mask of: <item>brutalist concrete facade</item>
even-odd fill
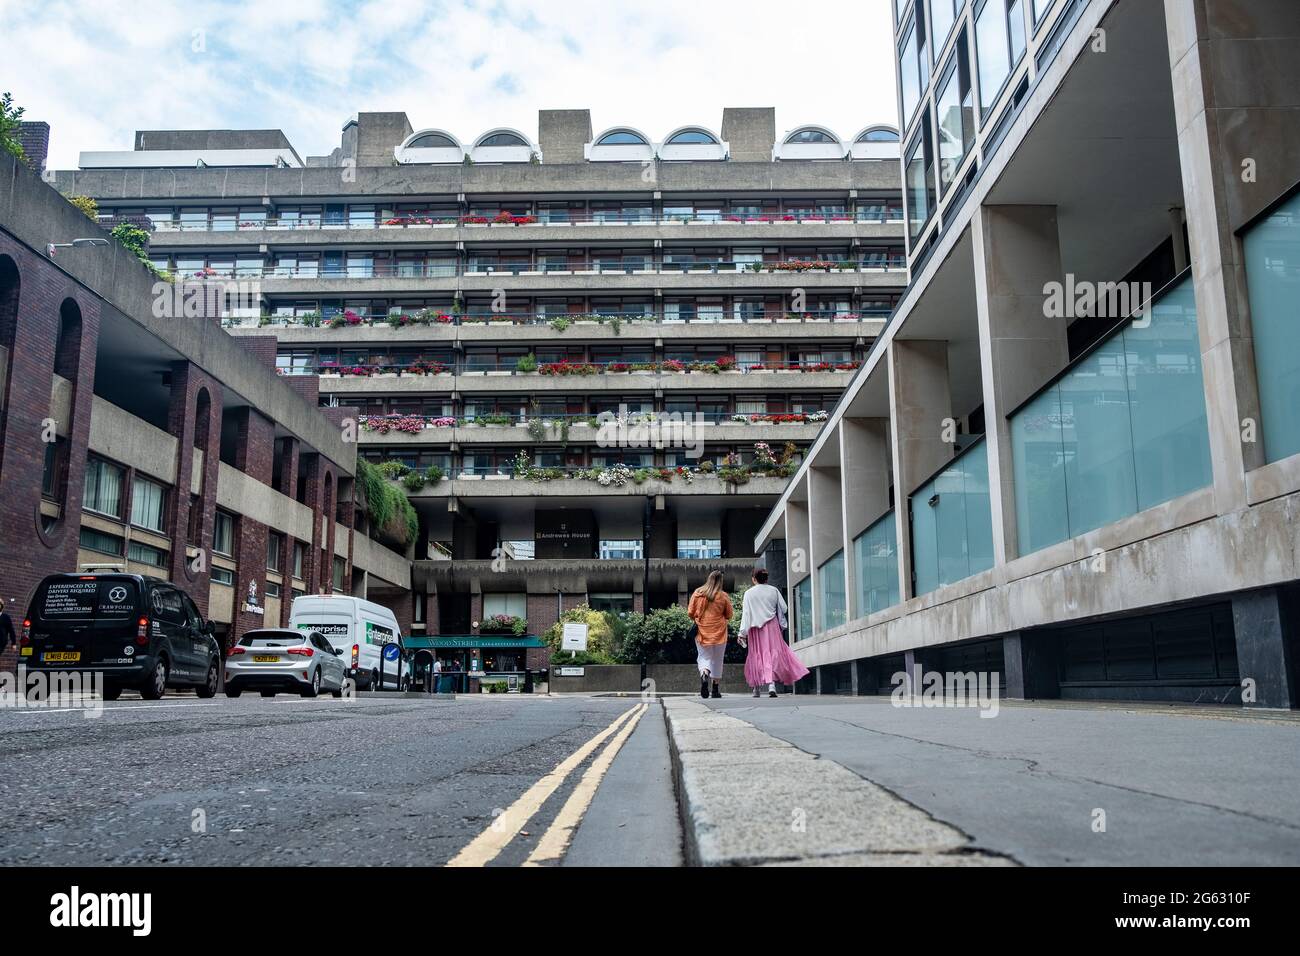
[[[1300,58],[1300,9],[1283,0],[1080,0],[1007,5],[991,1],[976,12],[958,3],[950,32],[933,39],[905,109],[903,145],[913,284],[757,538],[757,548],[781,541],[800,625],[797,654],[818,673],[808,688],[841,693],[888,692],[898,671],[998,671],[1010,696],[1187,700],[1285,708],[1297,706],[1300,456],[1284,450],[1286,379],[1265,353],[1297,295],[1277,283],[1297,261],[1290,230],[1300,123],[1293,66]],[[996,90],[979,91],[977,16],[1008,17],[1009,65]],[[917,1],[897,3],[901,71],[914,70],[919,10]],[[1133,292],[1127,307],[1113,297],[1117,287]]]
[[[756,557],[751,541],[789,470],[758,467],[759,444],[794,466],[907,286],[895,132],[875,125],[844,139],[816,125],[778,131],[773,109],[726,109],[717,132],[694,126],[654,135],[624,127],[595,131],[587,110],[542,110],[536,133],[496,129],[465,141],[443,129],[414,129],[404,113],[360,113],[343,124],[339,148],[296,165],[270,162],[263,153],[292,147],[264,131],[148,132],[125,160],[85,153],[81,170],[54,174],[62,193],[95,197],[105,218],[153,219],[151,250],[157,267],[246,285],[252,299],[226,311],[226,331],[242,339],[276,335],[285,380],[319,377],[320,402],[359,407],[360,454],[374,463],[398,461],[420,473],[439,468],[442,479],[407,487],[422,522],[414,563],[416,601],[407,611],[416,634],[465,636],[496,612],[527,616],[530,633],[542,632],[563,610],[585,602],[637,611],[683,600],[714,566],[724,567],[730,585],[744,582]],[[695,434],[665,442],[603,433],[598,418],[624,409],[631,420],[701,417]],[[163,151],[153,169],[140,144]]]

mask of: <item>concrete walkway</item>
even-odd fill
[[[682,812],[687,862],[694,865],[1008,865],[1008,861],[991,854],[972,851],[970,838],[831,760],[822,759],[690,698],[663,701]]]
[[[1295,865],[1300,862],[1300,714],[1182,706],[1003,702],[995,719],[981,718],[975,709],[893,707],[888,698],[788,696],[777,699],[725,698],[694,709],[731,717],[729,739],[765,749],[752,756],[783,755],[770,762],[737,753],[710,758],[733,778],[744,772],[747,780],[736,786],[738,800],[764,775],[790,779],[791,800],[829,818],[850,813],[805,774],[821,763],[889,792],[901,805],[970,837],[964,846],[1031,865]],[[744,856],[731,842],[719,853],[712,838],[701,841],[717,857]],[[795,748],[798,760],[765,740]],[[788,774],[777,761],[793,761],[800,766]],[[696,784],[696,790],[726,787],[727,783]],[[703,777],[706,766],[697,762],[692,773]],[[699,822],[715,825],[719,819],[705,815]],[[869,812],[873,805],[864,801],[856,812]],[[717,748],[730,746],[724,735]]]

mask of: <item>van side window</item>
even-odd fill
[[[203,618],[199,613],[196,606],[190,597],[186,594],[182,594],[182,601],[185,614],[191,624],[198,630],[203,631]]]
[[[153,589],[151,596],[153,611],[165,622],[178,625],[183,624],[185,620],[180,597],[180,593],[168,587],[158,586]]]

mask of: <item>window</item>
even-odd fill
[[[716,559],[722,557],[721,539],[683,539],[678,541],[677,550],[677,558],[682,559]]]
[[[268,532],[267,560],[266,566],[269,571],[281,571],[281,554],[284,543],[284,537],[276,532]]]
[[[211,582],[227,586],[233,586],[234,580],[234,574],[230,569],[214,566],[211,569]]]
[[[857,139],[857,143],[871,143],[876,142],[895,143],[899,142],[899,136],[897,132],[889,129],[872,129],[863,132]]]
[[[1249,228],[1243,238],[1247,286],[1250,304],[1262,422],[1261,428],[1265,459],[1274,462],[1300,453],[1300,418],[1295,414],[1300,402],[1300,325],[1296,321],[1297,278],[1300,274],[1300,193],[1296,193]]]
[[[437,133],[429,133],[418,137],[408,144],[408,148],[458,148],[455,142],[449,137],[445,135]]]
[[[643,542],[638,539],[602,539],[599,543],[599,558],[613,560],[640,560],[643,555]]]
[[[825,144],[836,145],[836,139],[824,131],[816,129],[802,129],[789,136],[785,142],[794,145],[806,145]]]
[[[305,548],[302,542],[295,541],[293,547],[293,553],[292,576],[301,579],[303,575]]]
[[[823,632],[847,622],[847,597],[844,552],[841,550],[818,568],[818,631]]]
[[[993,546],[986,444],[981,440],[961,454],[936,477],[913,493],[910,500],[914,588],[916,597],[988,569],[993,563]]]
[[[696,130],[685,130],[675,134],[667,141],[667,145],[682,145],[695,144],[716,145],[717,141],[714,137],[704,131]]]
[[[495,133],[484,138],[477,145],[480,147],[527,147],[529,144],[517,135],[510,133]]]
[[[648,145],[645,139],[638,134],[625,130],[617,130],[603,136],[596,145],[601,146],[630,145]]]
[[[80,546],[85,549],[119,557],[123,554],[123,538],[88,528],[83,527],[80,531]]]
[[[343,593],[346,570],[346,560],[336,555],[333,560],[332,573],[332,585],[335,592]]]
[[[1039,25],[1046,14],[1050,9],[1055,0],[1033,0],[1033,21],[1035,26]]]
[[[957,11],[965,0],[931,0],[931,7],[930,22],[933,48],[937,60],[957,16]]]
[[[631,613],[634,609],[634,596],[630,593],[589,593],[587,602],[589,607],[597,611],[615,613]]]
[[[234,519],[229,513],[218,510],[215,517],[212,549],[215,553],[229,556],[233,553]]]
[[[121,518],[121,497],[124,469],[98,458],[88,457],[87,462],[83,498],[83,507],[88,510],[116,518]]]
[[[936,103],[938,127],[939,177],[941,193],[946,193],[974,141],[974,114],[966,38],[964,33],[958,40],[941,84]]]
[[[144,478],[136,476],[132,484],[131,523],[136,526],[161,533],[164,529],[166,490],[162,485]]]
[[[918,5],[914,17],[905,29],[899,53],[900,87],[902,102],[902,120],[905,128],[919,105],[921,97],[928,85],[929,62],[926,53],[926,47],[923,6]]]
[[[976,39],[980,93],[981,117],[986,116],[995,103],[1013,68],[1025,51],[1025,30],[1023,0],[987,0],[976,15]]]
[[[266,598],[280,598],[282,595],[282,585],[276,582],[268,581],[264,584]]]
[[[141,563],[160,568],[166,567],[167,557],[167,552],[155,547],[133,541],[128,544],[128,559],[134,562]]]
[[[523,619],[527,619],[527,595],[523,593],[498,593],[492,594],[484,593],[483,598],[483,618],[486,619],[501,615]]]
[[[923,230],[932,215],[934,204],[934,190],[929,122],[924,119],[916,136],[908,151],[905,166],[905,186],[908,209],[909,238],[914,242]]]

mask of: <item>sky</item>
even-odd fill
[[[771,0],[425,0],[195,0],[173,3],[154,0],[0,0],[0,92],[10,91],[27,118],[51,124],[50,169],[74,169],[82,149],[131,149],[135,129],[282,128],[301,156],[326,154],[339,144],[341,128],[351,115],[365,111],[405,111],[415,129],[443,127],[467,143],[492,127],[516,128],[536,140],[538,109],[590,108],[595,134],[612,126],[632,125],[656,140],[678,126],[699,124],[718,131],[723,107],[775,106],[778,133],[805,124],[826,125],[846,139],[871,123],[897,123],[888,0],[821,0],[807,6]]]

